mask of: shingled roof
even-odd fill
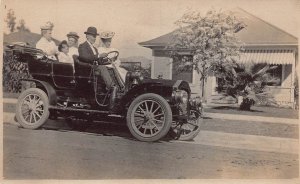
[[[275,26],[263,20],[244,10],[240,8],[235,8],[237,9],[231,10],[238,16],[242,17],[247,27],[236,33],[238,38],[242,41],[247,45],[289,45],[294,46],[298,45],[298,38]],[[173,32],[166,34],[161,36],[144,42],[138,43],[142,46],[150,48],[157,47],[164,47],[168,45],[172,41],[173,37]]]
[[[8,34],[4,34],[3,41],[3,45],[6,45],[10,43],[17,42],[25,42],[29,44],[30,46],[35,47],[39,39],[40,41],[41,35],[41,34],[34,33],[25,31],[17,31],[19,32],[15,32]],[[57,45],[61,42],[53,38],[53,40]]]

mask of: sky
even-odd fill
[[[143,56],[152,59],[152,50],[142,47],[137,43],[149,40],[170,32],[176,28],[174,22],[180,18],[186,11],[195,10],[199,10],[204,15],[206,11],[212,8],[227,10],[239,7],[292,34],[298,37],[298,21],[297,17],[300,9],[300,0],[202,0],[3,0],[2,4],[4,19],[9,9],[14,9],[17,20],[24,19],[31,32],[40,33],[40,26],[49,20],[54,23],[53,37],[59,40],[66,40],[66,34],[71,31],[77,32],[80,37],[79,43],[86,41],[84,33],[89,26],[95,26],[99,31],[111,31],[116,32],[111,45],[120,51],[120,57],[139,56]],[[4,25],[4,32],[7,32],[6,25]]]

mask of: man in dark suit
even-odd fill
[[[104,53],[100,55],[98,54],[98,50],[92,45],[94,44],[96,40],[96,36],[98,36],[97,29],[94,27],[89,27],[86,32],[83,33],[86,34],[86,38],[87,40],[83,43],[79,45],[78,51],[79,55],[78,59],[82,62],[92,64],[95,62],[102,63],[100,62],[104,60],[102,59],[108,55]],[[106,85],[106,88],[109,89],[112,87],[112,83],[113,83],[108,71],[108,70],[105,65],[95,65],[95,66],[94,70],[96,75],[100,75],[104,81]]]

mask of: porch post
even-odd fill
[[[170,65],[169,70],[169,77],[172,81],[172,77],[173,65],[173,59],[174,58],[170,57],[169,62],[170,62],[169,65]]]
[[[154,76],[154,68],[155,64],[154,61],[155,63],[154,57],[153,55],[151,63],[151,77],[153,80]]]
[[[291,91],[290,89],[291,97],[290,95],[291,99],[291,103],[293,104],[292,107],[295,108],[295,104],[294,101],[295,103],[294,94],[295,87],[294,85],[295,77],[295,73],[296,57],[296,53],[295,49],[293,53],[294,57],[294,60],[292,66],[292,72],[291,87]]]
[[[281,64],[282,67],[281,70],[282,68],[281,72],[282,76],[281,74],[281,79],[282,83],[281,81],[281,87],[284,87],[285,85],[285,79],[284,81],[285,73],[285,67],[286,69],[285,64]]]

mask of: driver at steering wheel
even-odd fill
[[[100,41],[102,42],[102,46],[98,47],[99,54],[100,53],[106,53],[110,55],[109,53],[112,53],[117,52],[118,54],[118,50],[114,48],[111,47],[111,45],[112,39],[115,34],[114,32],[108,31],[103,31],[105,32],[101,32],[100,35],[101,40]],[[127,72],[127,70],[121,67],[120,68],[121,62],[118,58],[117,59],[118,55],[117,56],[113,60],[114,65],[120,76],[123,81],[125,81],[126,76]],[[109,65],[108,66],[109,68]]]
[[[109,90],[113,86],[113,82],[111,77],[106,67],[103,62],[103,58],[107,57],[107,54],[105,53],[99,55],[98,52],[97,48],[96,48],[92,45],[94,44],[96,40],[96,36],[98,36],[97,29],[94,27],[89,27],[86,32],[83,33],[86,34],[86,40],[84,43],[80,44],[78,50],[79,54],[79,58],[78,59],[82,62],[93,64],[97,63],[98,64],[94,66],[95,75],[100,75],[104,81],[106,86],[106,89]]]

